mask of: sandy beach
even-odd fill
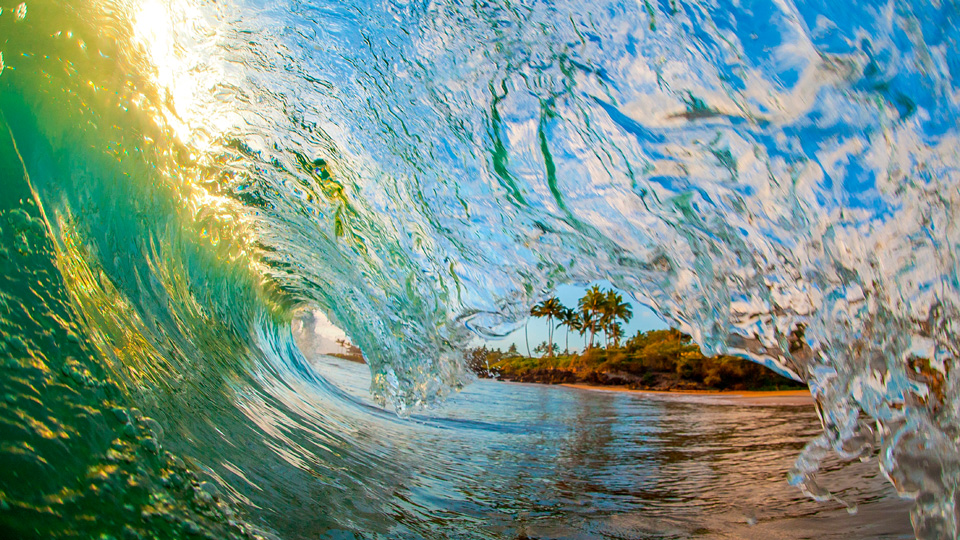
[[[653,397],[686,401],[706,402],[718,404],[761,406],[814,406],[814,400],[808,390],[752,391],[708,391],[704,390],[670,391],[643,390],[633,389],[623,386],[598,386],[583,384],[563,384],[562,386],[581,390],[605,392],[617,392],[647,395]]]

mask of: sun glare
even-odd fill
[[[233,121],[222,105],[213,98],[217,86],[223,79],[223,70],[216,53],[219,35],[198,7],[187,2],[164,2],[150,0],[137,6],[132,18],[135,42],[142,48],[148,66],[147,73],[151,73],[155,83],[162,93],[160,98],[169,102],[169,107],[162,107],[160,120],[172,128],[179,139],[203,153],[216,138],[232,126]]]
[[[176,175],[182,184],[185,207],[198,220],[197,229],[200,237],[221,248],[233,258],[243,253],[242,249],[232,252],[228,247],[242,245],[245,227],[235,201],[208,188],[209,177],[198,183],[193,164],[207,165],[218,161],[217,141],[242,122],[242,118],[218,90],[226,78],[223,59],[220,53],[222,37],[219,32],[219,22],[189,2],[177,0],[169,2],[149,0],[136,6],[130,17],[135,45],[139,48],[143,71],[157,90],[158,98],[149,113],[160,127],[167,129],[184,145],[190,149],[189,163],[178,163]]]

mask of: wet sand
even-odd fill
[[[763,406],[814,406],[814,400],[808,390],[752,391],[722,391],[688,390],[665,391],[632,389],[624,386],[599,386],[584,384],[565,384],[561,386],[588,391],[617,392],[647,395],[653,397],[720,404]]]

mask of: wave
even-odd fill
[[[296,350],[289,328],[297,309],[318,309],[345,330],[370,360],[372,396],[404,415],[435,402],[471,381],[460,354],[473,335],[502,336],[522,324],[530,306],[561,284],[606,280],[696,339],[707,354],[737,353],[810,385],[824,429],[800,454],[790,480],[819,501],[836,497],[814,480],[820,462],[831,454],[850,460],[872,456],[900,495],[917,501],[911,518],[918,538],[957,537],[955,499],[960,478],[956,377],[958,152],[957,44],[960,13],[953,3],[785,2],[762,5],[720,2],[525,2],[147,2],[39,0],[0,12],[0,164],[2,168],[3,353],[2,456],[0,506],[28,516],[70,515],[69,531],[121,530],[130,512],[163,515],[157,530],[261,535],[233,515],[243,496],[183,480],[202,465],[188,457],[219,452],[239,478],[267,453],[297,464],[350,455],[349,471],[291,493],[330,498],[330,516],[314,516],[319,528],[372,510],[335,494],[370,469],[402,475],[362,442],[364,431],[396,429],[396,419],[338,395]],[[114,502],[96,527],[82,518],[106,501]],[[176,496],[159,494],[160,485],[180,486]],[[240,450],[240,440],[266,441]]]

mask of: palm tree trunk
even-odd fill
[[[548,316],[548,355],[551,359],[553,356],[553,350],[552,343],[553,335],[552,316]]]
[[[525,326],[525,337],[526,347],[528,354],[528,358],[532,358],[530,351],[528,335],[529,318]]]

